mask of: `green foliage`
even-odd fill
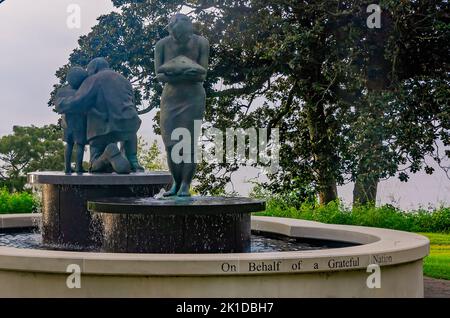
[[[185,8],[196,23],[197,31],[206,36],[211,44],[211,65],[205,85],[208,97],[205,119],[218,129],[233,128],[263,127],[280,129],[280,170],[269,177],[266,187],[272,192],[285,193],[293,189],[303,193],[311,189],[322,194],[326,202],[336,196],[335,184],[362,179],[364,183],[377,184],[378,180],[396,175],[400,166],[405,169],[398,177],[406,181],[409,174],[424,169],[431,174],[432,169],[424,163],[424,157],[431,155],[440,164],[445,153],[435,153],[434,142],[439,138],[446,147],[450,145],[448,78],[448,39],[450,31],[446,14],[447,0],[408,1],[386,0],[380,2],[382,10],[382,29],[369,29],[366,24],[368,0],[341,1],[337,0],[304,1],[292,0],[191,0],[155,1],[113,0],[116,11],[102,17],[89,34],[80,38],[79,47],[72,52],[69,63],[58,70],[56,74],[62,85],[67,69],[72,65],[84,66],[94,57],[105,56],[113,68],[128,77],[135,87],[137,106],[144,113],[158,107],[162,88],[155,78],[153,52],[155,43],[167,34],[165,27],[171,15]],[[199,167],[197,190],[202,194],[222,192],[231,179],[231,174],[239,168],[237,163],[223,163],[203,162]]]
[[[167,170],[167,167],[164,161],[163,161],[161,152],[156,141],[154,141],[150,147],[146,141],[141,137],[139,137],[138,142],[138,158],[140,163],[146,170],[150,171],[154,171]]]
[[[450,234],[423,233],[419,233],[430,238],[430,255],[424,259],[424,275],[435,278],[441,279],[445,279],[450,280]]]
[[[320,205],[316,203],[307,202],[302,204],[298,207],[291,206],[289,200],[281,197],[277,197],[268,200],[266,211],[257,215],[293,218],[309,220],[332,224],[341,224],[385,228],[414,232],[435,232],[450,233],[450,207],[444,207],[430,211],[421,209],[421,210],[405,212],[390,205],[385,205],[380,207],[376,207],[372,205],[358,205],[351,209],[345,207],[338,201],[331,202],[326,205]]]
[[[11,193],[5,188],[0,189],[0,214],[26,213],[36,212],[39,206],[38,200],[31,194],[27,192],[17,193],[19,192]]]
[[[47,170],[62,171],[64,167],[64,144],[62,140],[62,131],[55,125],[48,125],[41,127],[32,126],[28,127],[13,126],[13,134],[4,136],[0,138],[0,185],[8,187],[10,191],[22,191],[26,182],[26,174],[30,172]]]
[[[299,187],[293,187],[297,190],[275,194],[278,198],[282,197],[283,206],[286,208],[290,207],[299,208],[306,202],[315,202],[316,198],[316,193],[312,187],[308,187],[307,184]],[[253,198],[262,199],[273,197],[273,193],[267,188],[256,182],[249,196]]]

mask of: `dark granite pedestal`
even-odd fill
[[[42,185],[42,234],[44,244],[53,245],[68,244],[81,247],[85,247],[100,244],[102,240],[101,228],[97,227],[87,209],[87,202],[100,198],[117,197],[142,197],[155,195],[163,188],[169,189],[172,179],[171,174],[164,172],[150,172],[125,175],[109,174],[85,174],[79,175],[75,174],[67,175],[61,172],[36,172],[28,175],[28,182],[32,185]]]
[[[149,198],[110,198],[88,202],[88,210],[95,214],[100,214],[103,221],[103,251],[107,252],[130,253],[231,253],[248,252],[250,248],[251,230],[251,213],[265,210],[265,202],[244,198],[216,197],[175,198],[159,199]]]

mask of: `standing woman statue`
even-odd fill
[[[196,164],[194,156],[194,148],[197,144],[194,131],[194,120],[203,120],[206,101],[206,96],[203,84],[206,78],[209,58],[209,43],[206,38],[194,34],[193,25],[189,17],[183,14],[176,14],[171,18],[168,26],[169,36],[162,39],[155,46],[155,70],[157,74],[157,79],[165,84],[161,99],[160,121],[162,136],[167,153],[168,165],[174,180],[172,188],[163,195],[167,197],[177,195],[181,197],[190,196],[190,185],[196,171]],[[171,138],[172,132],[178,128],[185,128],[189,130],[191,136],[189,154],[182,154],[184,158],[191,158],[180,163],[173,162],[172,150],[177,141]],[[185,147],[182,151],[187,151]]]

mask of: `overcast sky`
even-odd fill
[[[0,135],[10,133],[14,125],[43,125],[57,122],[57,116],[47,106],[52,87],[57,82],[55,71],[61,66],[67,63],[70,52],[77,47],[77,40],[80,35],[87,34],[100,15],[110,12],[114,8],[109,0],[5,0],[0,6]],[[420,205],[450,203],[450,182],[442,171],[438,170],[432,177],[422,173],[412,176],[409,183],[401,183],[396,178],[381,183],[379,189],[379,201],[383,203],[395,203],[403,208],[414,208]],[[68,29],[66,22],[68,17],[67,8],[72,3],[81,5],[81,29]],[[255,176],[257,171],[250,169],[239,173],[234,180],[236,189],[243,194],[247,193],[251,186],[243,181]],[[143,125],[140,132],[147,139],[156,138],[152,135],[153,113],[143,116]],[[351,200],[352,184],[339,189],[341,196],[347,201]]]

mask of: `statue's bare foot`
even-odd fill
[[[178,185],[174,183],[171,189],[163,194],[163,197],[167,197],[176,196],[179,189],[179,186]]]
[[[189,197],[191,196],[190,191],[190,187],[186,183],[182,183],[182,184],[179,191],[178,192],[178,197]]]

